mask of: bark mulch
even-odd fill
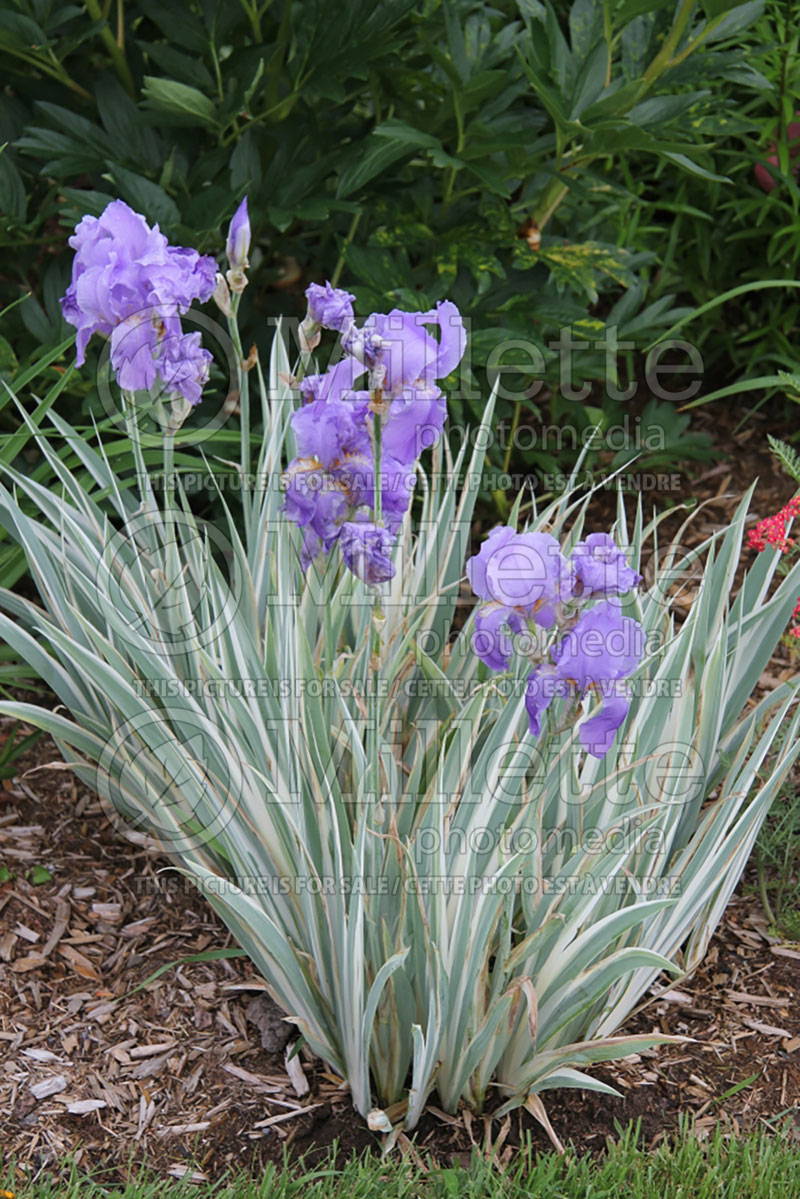
[[[71,1153],[82,1167],[107,1166],[116,1182],[143,1160],[164,1174],[217,1178],[228,1170],[281,1160],[284,1148],[318,1157],[337,1139],[344,1150],[381,1147],[351,1107],[341,1082],[303,1052],[286,1065],[294,1040],[246,958],[170,963],[232,945],[228,933],[180,875],[118,837],[96,799],[62,771],[45,768],[57,752],[45,739],[27,754],[18,777],[0,789],[0,866],[13,876],[0,885],[0,1121],[4,1157],[15,1156],[20,1171],[33,1173],[60,1168]],[[663,993],[629,1021],[625,1031],[661,1031],[693,1038],[685,1044],[642,1053],[595,1071],[623,1092],[623,1101],[578,1091],[547,1092],[544,1103],[558,1139],[582,1150],[599,1150],[620,1124],[641,1117],[643,1142],[652,1145],[677,1126],[681,1113],[695,1113],[700,1136],[720,1125],[732,1133],[793,1118],[800,1139],[800,946],[776,939],[745,885],[731,904],[701,967],[689,981],[659,984]],[[504,1157],[529,1133],[537,1150],[551,1147],[546,1134],[526,1113],[491,1125],[465,1111],[454,1117],[432,1109],[414,1137],[414,1150],[445,1162],[469,1154],[474,1144]],[[52,878],[37,885],[32,880],[42,866]]]

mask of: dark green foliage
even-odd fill
[[[255,241],[247,302],[251,337],[264,346],[269,315],[303,312],[302,289],[311,280],[335,277],[354,291],[362,314],[390,303],[421,310],[448,294],[473,323],[472,370],[461,381],[465,401],[453,405],[454,418],[467,420],[486,394],[486,368],[501,359],[508,382],[499,420],[534,419],[558,381],[557,331],[566,324],[591,344],[574,359],[575,378],[594,382],[589,413],[580,417],[562,403],[559,419],[586,422],[604,410],[605,353],[595,345],[610,324],[641,348],[682,313],[673,304],[681,283],[648,292],[648,275],[665,244],[636,226],[642,203],[640,172],[675,171],[701,188],[720,187],[716,143],[743,122],[732,115],[725,91],[732,80],[742,96],[764,88],[766,80],[743,61],[736,45],[763,8],[759,0],[675,5],[674,0],[577,0],[573,3],[370,0],[277,0],[271,6],[243,0],[130,0],[118,29],[116,5],[95,1],[84,8],[36,0],[17,0],[0,15],[0,64],[5,82],[0,128],[0,241],[5,254],[0,301],[34,293],[5,317],[0,373],[66,335],[57,303],[70,271],[64,236],[85,212],[97,214],[115,195],[126,199],[177,241],[218,253],[223,229],[243,194],[248,193]],[[75,416],[98,410],[88,369],[60,400]],[[542,354],[534,371],[530,355],[507,342],[522,339]],[[0,417],[7,432],[17,426],[7,407]],[[544,378],[539,406],[527,393]],[[553,465],[534,456],[527,466]]]
[[[628,181],[632,195],[620,210],[620,230],[630,237],[633,221],[635,244],[654,251],[656,268],[650,287],[651,298],[677,291],[690,303],[700,305],[741,284],[800,278],[800,191],[796,174],[797,129],[790,130],[800,110],[800,13],[793,0],[769,0],[757,22],[741,31],[739,49],[726,70],[721,85],[726,108],[704,119],[699,131],[717,141],[716,164],[728,182],[703,181],[676,170],[667,159],[658,163],[652,173]],[[745,286],[739,296],[691,327],[691,334],[700,348],[707,372],[718,386],[751,376],[777,376],[779,370],[800,371],[796,332],[800,302],[796,293],[777,288],[753,292]],[[775,185],[768,194],[759,185],[754,171],[759,162]],[[765,395],[784,390],[775,378]],[[771,154],[777,155],[777,164],[767,162]],[[752,405],[742,403],[742,416]]]
[[[19,722],[14,722],[0,750],[0,781],[13,778],[17,770],[16,763],[21,756],[38,741],[42,732],[36,731],[28,734],[17,741],[17,734],[19,730]]]

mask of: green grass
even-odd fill
[[[259,1179],[242,1176],[224,1183],[196,1185],[159,1179],[142,1169],[138,1178],[123,1187],[103,1184],[75,1169],[62,1181],[47,1180],[21,1187],[7,1168],[4,1185],[13,1190],[17,1199],[177,1199],[181,1196],[214,1196],[219,1199],[374,1199],[517,1199],[528,1195],[544,1199],[618,1199],[621,1194],[637,1199],[789,1199],[800,1196],[800,1142],[787,1131],[772,1137],[764,1131],[739,1139],[726,1140],[718,1131],[705,1143],[698,1142],[686,1121],[679,1137],[648,1154],[637,1148],[637,1127],[631,1127],[598,1158],[570,1154],[564,1160],[551,1153],[532,1160],[530,1153],[518,1153],[504,1173],[475,1153],[469,1166],[434,1169],[426,1174],[396,1155],[383,1161],[376,1157],[352,1158],[339,1164],[335,1159],[312,1170],[297,1164],[279,1169],[270,1166]]]
[[[800,875],[800,787],[793,781],[780,791],[759,834],[755,856],[758,874],[758,891],[768,920],[778,934],[793,941],[800,941],[800,887],[797,882]]]

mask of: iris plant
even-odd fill
[[[494,416],[494,396],[488,397],[471,453],[446,449],[447,471],[433,470],[419,489],[417,526],[409,512],[422,453],[441,438],[448,411],[440,385],[464,355],[465,330],[454,303],[354,320],[352,295],[328,283],[310,285],[297,365],[276,335],[265,371],[243,354],[236,316],[249,269],[250,223],[243,200],[228,230],[226,274],[213,259],[176,246],[119,200],[98,218],[83,218],[72,241],[77,257],[63,312],[76,328],[79,364],[94,333],[107,338],[138,463],[137,491],[120,486],[114,462],[48,403],[46,420],[79,453],[88,488],[31,420],[30,433],[60,484],[49,489],[13,465],[0,464],[0,523],[24,549],[41,601],[0,590],[0,635],[57,693],[57,707],[1,701],[0,713],[51,733],[69,765],[141,843],[166,852],[221,916],[308,1047],[348,1084],[354,1107],[391,1141],[418,1124],[429,1098],[446,1112],[487,1111],[499,1118],[521,1105],[548,1126],[541,1093],[562,1086],[616,1093],[588,1071],[593,1064],[647,1049],[665,1039],[662,1033],[625,1033],[621,1025],[671,975],[693,970],[702,959],[773,800],[800,756],[800,681],[790,679],[752,699],[800,592],[800,563],[779,572],[780,554],[762,552],[740,578],[749,494],[724,529],[688,552],[659,538],[659,519],[628,522],[621,498],[614,533],[582,533],[590,500],[563,493],[542,509],[514,504],[514,524],[492,530],[465,568],[479,603],[461,627],[454,619],[478,489],[458,481],[479,479]],[[175,423],[200,399],[210,356],[180,318],[212,295],[228,321],[239,396],[241,512],[218,495],[229,553],[217,556],[178,481],[156,496],[131,413],[155,386],[169,396],[176,416],[163,430],[165,477]],[[327,327],[340,341],[340,361],[316,374],[312,356]],[[674,582],[684,572],[693,577],[693,604],[674,618]],[[251,435],[248,403],[251,375],[261,396],[259,437]],[[649,544],[660,550],[646,591],[637,569]],[[307,572],[318,555],[325,561],[326,601]],[[788,546],[786,520],[774,537]]]

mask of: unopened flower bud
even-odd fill
[[[321,338],[321,324],[306,316],[299,326],[299,332],[300,348],[303,353],[311,353],[319,345]]]
[[[345,564],[352,573],[369,585],[381,585],[394,577],[396,569],[391,559],[391,554],[394,538],[388,530],[371,522],[346,522],[341,526],[340,545]],[[381,634],[386,619],[382,612],[374,611],[373,616],[373,625],[377,633]]]
[[[232,272],[242,273],[249,265],[248,255],[251,239],[251,231],[248,214],[247,201],[246,196],[239,206],[230,224],[226,244],[226,252]]]
[[[181,428],[194,406],[181,395],[175,394],[172,398],[169,411],[169,418],[165,428],[165,432],[172,435],[176,434]]]

